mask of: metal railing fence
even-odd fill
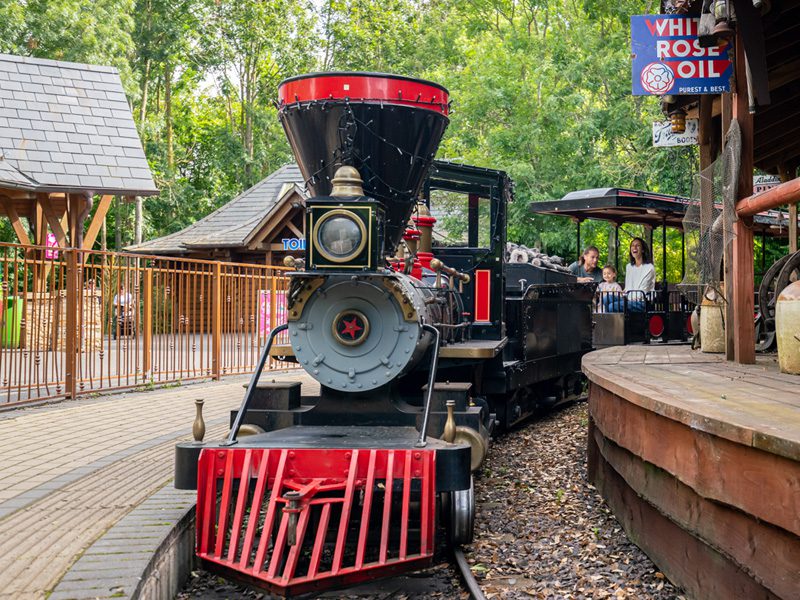
[[[27,402],[111,390],[246,373],[256,367],[260,350],[272,329],[286,320],[285,310],[288,281],[283,267],[149,256],[134,254],[0,244],[0,407]],[[267,369],[290,368],[296,365],[270,359]]]

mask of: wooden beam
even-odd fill
[[[91,221],[84,237],[82,245],[82,250],[91,250],[108,212],[110,208],[113,196],[109,195],[105,195],[101,197],[94,216]]]
[[[754,239],[752,225],[752,219],[739,217],[734,223],[734,229],[732,271],[734,286],[733,302],[734,360],[741,364],[755,364],[754,291]],[[749,112],[746,68],[743,41],[737,33],[736,54],[736,92],[733,96],[733,116],[739,123],[741,130],[741,159],[737,191],[737,200],[751,196],[753,188],[754,134],[753,115]]]
[[[284,220],[290,215],[293,210],[301,210],[295,208],[290,201],[286,200],[283,205],[277,208],[277,210],[258,226],[255,234],[247,243],[248,249],[255,249],[261,244],[266,241],[272,241],[274,237],[280,231],[276,231],[277,227],[283,228]]]
[[[737,19],[737,45],[742,47],[749,65],[750,77],[750,86],[756,104],[762,106],[768,105],[770,101],[767,61],[762,20],[760,12],[753,4],[752,0],[733,0]]]
[[[15,190],[5,188],[0,188],[0,194],[3,196],[13,200],[31,200],[35,198],[34,194],[30,192]]]
[[[44,214],[50,227],[56,238],[58,246],[62,248],[67,248],[67,235],[61,220],[65,217],[65,213],[59,216],[57,211],[53,205],[48,194],[42,194],[39,199],[44,210]]]
[[[287,227],[299,238],[303,238],[303,234],[302,232],[291,220],[287,220],[286,223]]]
[[[32,245],[30,238],[23,224],[21,223],[20,218],[13,204],[13,201],[3,198],[2,203],[20,243],[24,245]]]
[[[47,224],[43,206],[42,203],[42,196],[46,196],[46,194],[37,194],[37,198],[34,203],[32,213],[33,213],[32,226],[34,237],[34,244],[41,246],[46,246],[47,240]]]

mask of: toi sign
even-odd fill
[[[283,245],[283,250],[295,251],[302,250],[304,251],[306,248],[306,242],[304,238],[285,238],[281,240]]]
[[[733,72],[733,67],[729,56],[730,44],[706,48],[701,47],[697,38],[699,18],[675,15],[645,15],[631,17],[632,51],[632,95],[672,95],[717,94],[730,91],[730,82]]]

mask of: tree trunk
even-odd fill
[[[135,196],[135,227],[134,225],[135,232],[134,243],[138,245],[142,242],[143,224],[143,200],[141,196]]]
[[[245,165],[245,185],[249,187],[252,183],[252,171],[254,156],[253,125],[253,121],[255,78],[255,60],[248,59],[246,66],[243,91],[244,95],[243,100],[243,106],[244,128],[243,135],[244,147],[247,158]]]
[[[164,67],[164,92],[166,133],[167,155],[167,166],[170,171],[174,168],[173,124],[172,116],[171,95],[171,88],[172,66],[168,60]]]
[[[122,205],[121,197],[117,196],[115,199],[115,250],[120,253],[122,246],[122,210],[121,203]]]
[[[140,124],[144,123],[146,114],[149,86],[149,79],[151,64],[149,57],[146,61],[142,84],[142,93],[140,111],[139,120]]]

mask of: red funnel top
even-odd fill
[[[437,84],[423,80],[388,74],[331,72],[303,75],[287,79],[281,82],[278,91],[280,105],[318,100],[347,100],[351,102],[382,102],[412,106],[429,110],[449,116],[449,95],[447,89]]]
[[[397,245],[448,122],[449,98],[447,90],[437,84],[417,79],[385,74],[332,72],[299,76],[282,81],[278,90],[280,105],[279,116],[311,194],[319,196],[329,195],[335,169],[342,165],[351,165],[358,169],[364,182],[365,194],[381,202],[386,212],[386,238],[390,249]]]

